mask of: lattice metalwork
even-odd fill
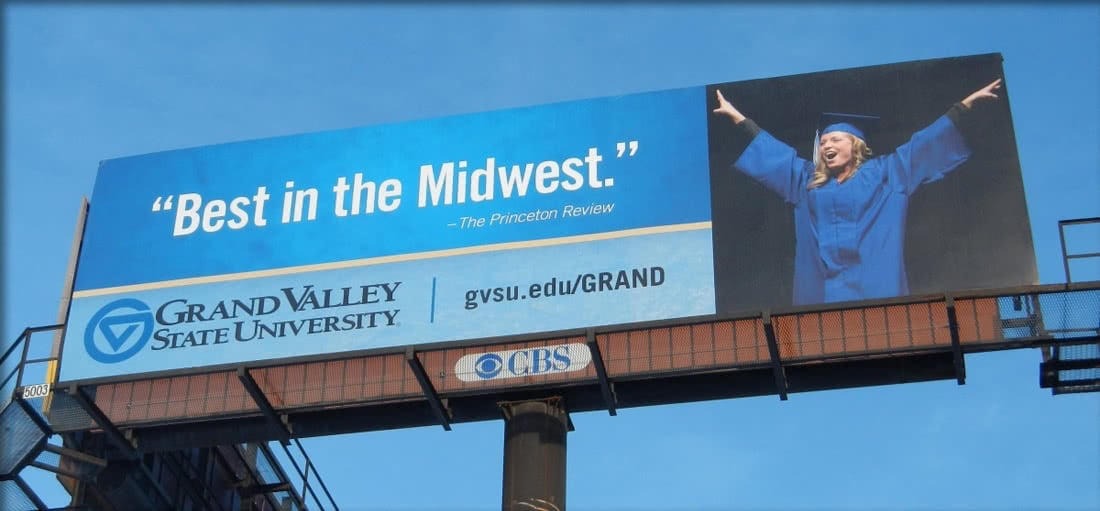
[[[79,403],[68,392],[55,392],[51,395],[51,402],[46,415],[51,428],[56,432],[60,433],[85,430],[94,427],[94,421]]]
[[[1045,294],[1036,297],[1036,316],[1041,318],[1039,335],[1044,334],[1052,339],[1043,355],[1045,360],[1041,367],[1041,387],[1051,388],[1053,393],[1058,394],[1100,391],[1100,289],[1084,289]]]
[[[258,412],[258,408],[246,391],[234,371],[151,379],[120,383],[104,384],[96,387],[95,402],[114,424],[130,424],[146,422],[162,422],[200,417],[229,416]]]
[[[364,402],[370,400],[394,400],[418,396],[421,392],[416,380],[401,354],[394,354],[372,357],[360,357],[343,360],[274,366],[249,370],[275,409],[288,408],[311,407]]]
[[[35,456],[50,433],[30,414],[29,407],[17,401],[10,401],[0,414],[0,432],[2,432],[2,449],[0,449],[0,478],[17,474],[20,469]]]
[[[0,480],[0,509],[7,511],[36,511],[40,509],[31,498],[15,480]]]

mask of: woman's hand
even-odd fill
[[[961,101],[962,105],[968,109],[972,107],[975,102],[993,99],[998,99],[999,97],[995,92],[1000,90],[1002,81],[1002,79],[997,79],[997,80],[971,94]]]
[[[740,123],[745,120],[746,117],[742,114],[727,100],[724,97],[720,91],[716,89],[716,93],[719,107],[711,111],[716,114],[726,115],[732,119],[734,123]]]

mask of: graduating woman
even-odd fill
[[[963,134],[974,103],[997,99],[1001,83],[999,79],[967,96],[927,127],[919,131],[890,154],[872,157],[865,132],[877,118],[842,114],[823,114],[813,162],[800,158],[794,149],[758,127],[716,90],[718,105],[713,114],[728,117],[735,125],[736,146],[745,148],[735,160],[734,167],[779,195],[794,208],[796,242],[793,303],[797,305],[901,296],[909,293],[904,260],[905,227],[909,198],[921,184],[939,179],[968,160],[971,152]]]

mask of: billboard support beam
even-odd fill
[[[285,446],[289,441],[291,435],[287,424],[284,424],[280,417],[246,368],[242,367],[238,367],[237,372],[237,376],[246,390],[260,409],[267,421],[275,430],[281,443]]]
[[[569,418],[561,395],[535,400],[498,403],[505,420],[502,507],[502,511],[511,511],[537,509],[560,511],[565,511],[566,469],[566,442]]]
[[[137,458],[137,450],[135,446],[110,420],[86,393],[84,389],[73,383],[68,389],[68,392],[75,400],[103,431],[109,442],[116,446],[118,449],[124,453],[124,457],[128,459],[133,459]]]
[[[771,315],[769,309],[762,312],[762,322],[764,331],[767,341],[778,394],[781,400],[788,400],[787,390],[788,386],[783,366],[781,360],[775,332],[775,328],[771,320]]]
[[[70,251],[70,256],[58,310],[57,323],[62,326],[55,332],[50,354],[51,361],[47,366],[46,383],[52,385],[58,380],[61,354],[65,335],[65,326],[68,322],[74,288],[76,272],[87,222],[87,217],[90,204],[86,196],[82,198]],[[43,402],[42,412],[48,414],[52,403],[53,394],[48,394]]]
[[[405,357],[408,365],[415,375],[418,382],[428,402],[441,425],[445,431],[451,431],[449,416],[447,409],[435,390],[423,366],[412,347],[406,349]]]
[[[945,302],[949,325],[957,384],[960,385],[965,385],[965,364],[960,339],[958,318],[953,296],[945,296]]]
[[[617,414],[615,398],[613,386],[608,378],[606,366],[605,366],[599,346],[595,338],[595,331],[592,329],[586,329],[586,343],[589,348],[591,355],[593,364],[595,368],[600,385],[603,398],[607,406],[609,415],[616,416]]]

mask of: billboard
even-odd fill
[[[707,86],[709,107],[717,109],[719,92],[767,135],[750,146],[726,116],[709,116],[717,310],[722,311],[749,310],[784,304],[800,305],[1037,283],[1037,272],[1009,104],[1007,83],[998,83],[991,97],[975,99],[970,109],[951,108],[1003,75],[999,54],[904,63]],[[813,156],[822,112],[839,112],[878,117],[866,133],[871,160],[843,184],[834,178],[809,191]]]
[[[984,55],[680,89],[169,151],[102,162],[96,182],[79,262],[61,364],[61,381],[89,380],[413,345],[516,335],[943,290],[1035,283],[1035,268],[1005,86],[957,119],[935,121],[950,105],[1002,75],[999,55]],[[890,250],[875,247],[850,257],[866,262],[879,253],[903,258],[895,287],[883,293],[807,294],[794,284],[822,254],[819,194],[833,182],[801,200],[784,197],[745,168],[743,154],[762,154],[754,143],[765,140],[786,148],[790,163],[809,159],[817,111],[876,113],[884,117],[869,141],[884,158],[908,151],[900,136],[933,122],[966,128],[953,135],[966,154],[947,171],[914,182],[888,201],[896,219],[884,229],[901,237]],[[498,379],[516,370],[495,361],[532,355],[487,351],[492,356],[462,361]],[[541,364],[559,370],[583,369],[584,350],[566,345]],[[763,129],[746,139],[745,126],[716,111],[719,91]],[[874,159],[855,178],[873,177]],[[922,145],[912,158],[936,152]]]

